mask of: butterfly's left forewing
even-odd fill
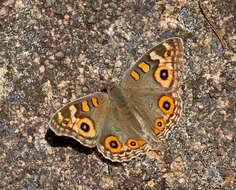
[[[103,125],[107,114],[108,104],[108,98],[107,94],[103,93],[95,93],[88,96],[83,97],[77,100],[66,105],[56,112],[52,117],[49,123],[50,128],[58,135],[63,136],[68,136],[73,138],[78,141],[82,144],[89,147],[95,147],[98,139],[103,129]]]

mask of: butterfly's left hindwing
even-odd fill
[[[107,107],[108,99],[107,94],[103,93],[95,93],[88,96],[79,99],[66,105],[56,112],[53,116],[50,121],[50,127],[57,135],[68,136],[73,138],[78,141],[82,144],[89,147],[96,147],[97,140],[101,133],[103,129],[103,125],[107,111]]]

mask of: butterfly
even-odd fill
[[[174,37],[167,39],[151,49],[140,58],[124,75],[119,84],[111,82],[107,84],[107,93],[103,92],[93,93],[78,99],[66,105],[57,111],[50,120],[49,125],[56,135],[72,137],[86,147],[97,147],[98,151],[106,158],[116,162],[121,162],[128,161],[141,154],[145,154],[148,150],[155,149],[158,141],[165,138],[170,131],[177,123],[181,115],[182,103],[179,93],[178,80],[178,67],[182,61],[183,53],[183,44],[181,38]]]

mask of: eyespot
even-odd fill
[[[165,122],[163,118],[159,118],[155,120],[155,127],[156,127],[154,131],[155,134],[159,134],[159,132],[164,130],[165,126]]]
[[[72,127],[73,124],[71,119],[69,118],[64,118],[62,121],[61,125],[64,127]]]
[[[143,140],[141,140],[129,139],[126,144],[129,148],[134,149],[134,150],[144,145],[145,144],[147,143]]]
[[[108,136],[107,138],[106,136],[105,142],[105,146],[110,152],[115,153],[119,153],[121,150],[122,146],[119,140],[114,136]]]
[[[175,108],[174,102],[172,98],[168,96],[163,96],[159,99],[158,103],[159,107],[163,113],[168,114],[172,114],[174,112],[174,108]]]
[[[166,50],[164,54],[164,55],[165,60],[171,60],[173,55],[174,55],[174,51],[172,50]]]
[[[166,88],[170,87],[171,84],[173,80],[173,70],[168,67],[169,66],[164,65],[159,67],[158,67],[154,73],[154,79],[162,86]]]
[[[80,135],[87,138],[92,138],[96,135],[96,131],[94,127],[94,124],[92,120],[88,118],[81,118],[83,119],[79,119],[79,121],[77,121],[75,125],[78,127],[78,131],[79,135]]]

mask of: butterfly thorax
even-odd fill
[[[109,83],[107,87],[108,94],[111,102],[116,104],[117,107],[124,112],[128,112],[129,108],[129,105],[127,101],[127,97],[129,93],[125,91],[126,90],[120,87],[120,86],[115,83]]]

